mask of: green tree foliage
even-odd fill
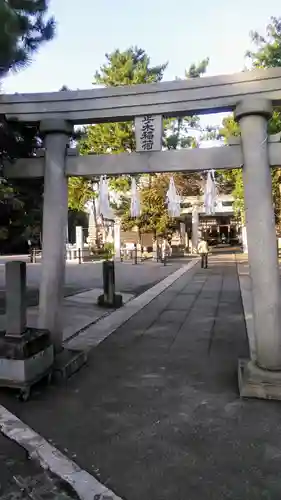
[[[139,227],[139,233],[150,231],[154,233],[155,235],[165,233],[166,230],[172,222],[168,215],[165,200],[166,202],[166,196],[168,185],[168,181],[164,174],[156,175],[150,177],[147,184],[140,189],[141,205],[142,210],[139,218],[131,218],[130,213],[130,202],[128,198],[124,198],[120,215],[122,218],[123,229],[128,230],[135,226]]]
[[[52,39],[55,33],[55,22],[52,17],[46,18],[49,0],[0,0],[0,82],[9,72],[18,70],[29,64],[33,54],[37,52],[41,44]],[[8,181],[1,179],[0,190],[0,236],[2,251],[13,250],[11,246],[12,241],[15,249],[19,248],[20,241],[24,238],[34,239],[35,233],[39,236],[42,212],[42,200],[43,184],[42,180],[16,181]],[[36,127],[14,122],[7,123],[4,118],[0,116],[0,171],[4,161],[33,155],[35,150],[40,144],[40,138]]]
[[[70,209],[74,211],[84,211],[85,205],[89,200],[93,199],[94,195],[92,187],[92,181],[86,180],[82,177],[71,177],[68,188],[68,197],[69,199],[68,204]]]
[[[199,116],[194,115],[192,116],[172,118],[164,120],[164,130],[165,132],[163,140],[163,147],[169,150],[174,149],[179,149],[193,147],[199,146],[192,133],[191,132],[199,128],[199,124],[200,120]],[[198,65],[192,64],[189,69],[185,71],[185,79],[198,78],[205,74],[209,62],[208,58],[199,63]]]
[[[246,56],[250,63],[250,68],[264,68],[277,67],[281,66],[281,18],[272,17],[270,22],[266,28],[266,34],[263,36],[257,32],[250,32],[251,40],[254,46],[254,50],[246,52]],[[244,221],[244,193],[242,171],[240,168],[223,174],[223,181],[226,187],[232,189],[235,199],[235,207],[237,215]],[[276,220],[277,224],[280,224],[281,218],[281,170],[278,168],[272,170],[272,178],[273,196]],[[223,125],[219,133],[227,140],[232,136],[240,136],[239,125],[235,122],[233,117],[228,117],[223,120]],[[268,133],[273,134],[281,132],[281,115],[279,111],[275,110],[268,126]]]
[[[20,247],[22,240],[35,239],[39,240],[42,212],[42,203],[43,183],[43,179],[15,180],[6,180],[2,178],[0,186],[0,238],[2,251],[15,250]],[[14,161],[16,158],[32,156],[40,144],[40,139],[37,126],[28,126],[20,122],[8,123],[3,119],[0,123],[0,171],[5,160]]]
[[[106,62],[95,74],[93,85],[100,85],[108,87],[113,86],[153,83],[160,82],[167,64],[156,66],[151,66],[150,60],[145,51],[136,47],[132,47],[123,52],[116,50],[110,54],[106,54]],[[105,123],[92,125],[85,128],[84,134],[79,142],[80,154],[117,154],[125,152],[131,152],[135,150],[135,140],[133,126],[133,122],[122,122],[120,123]],[[81,210],[87,201],[95,199],[91,185],[88,179],[83,179],[69,178],[69,207],[73,210]],[[130,178],[127,176],[121,176],[110,179],[110,186],[120,192],[125,194],[130,188]],[[126,202],[124,197],[123,203],[123,207],[126,208]],[[93,177],[92,181],[98,180]]]
[[[157,66],[151,66],[149,58],[145,51],[137,47],[132,47],[123,52],[116,50],[110,54],[106,54],[106,63],[96,72],[93,84],[109,87],[114,86],[154,83],[161,81],[167,63]],[[121,122],[117,123],[107,123],[97,124],[90,126],[85,129],[85,136],[80,142],[80,150],[81,154],[90,154],[88,153],[103,154],[107,153],[116,154],[126,152],[131,152],[135,150],[135,140],[133,128],[133,122]],[[128,177],[124,176],[113,180],[112,179],[111,184],[115,189],[123,191],[129,189],[130,183]],[[76,181],[70,180],[70,204],[73,205],[71,198],[71,184]],[[88,184],[85,179],[84,184],[86,192]]]
[[[128,85],[150,83],[156,83],[162,80],[163,74],[167,64],[151,67],[150,60],[144,50],[135,47],[122,52],[118,50],[106,55],[106,62],[95,75],[94,84],[106,86]],[[168,224],[168,218],[166,206],[166,195],[169,179],[167,175],[158,175],[155,183],[155,176],[151,177],[146,186],[141,188],[142,204],[142,217],[137,221],[129,218],[129,203],[125,196],[122,197],[121,211],[124,227],[130,228],[137,223],[144,230],[153,230],[163,232],[164,226]],[[95,124],[85,129],[85,136],[80,142],[80,154],[115,154],[135,151],[134,122],[117,123]],[[164,130],[163,145],[164,149],[174,149],[186,147],[196,147],[197,144],[191,131],[199,126],[199,117],[191,117],[164,119]],[[79,183],[79,188],[76,180],[70,178],[69,189],[69,206],[74,207],[81,207],[77,200],[87,201],[88,196],[92,197],[87,179]],[[184,194],[199,194],[201,186],[201,177],[195,174],[187,176],[179,174],[175,176],[177,185]],[[126,195],[130,187],[130,176],[123,176],[110,179],[110,187]],[[206,71],[208,60],[206,59],[197,66],[193,64],[186,73],[184,78],[190,78],[201,75]],[[80,194],[74,192],[77,189],[81,190]]]
[[[234,170],[222,172],[219,175],[219,183],[221,187],[224,192],[232,192],[235,200],[234,203],[234,210],[237,217],[244,224],[244,193],[243,184],[242,169],[234,169]],[[238,123],[235,121],[233,116],[227,116],[223,121],[222,127],[220,130],[220,136],[224,137],[226,143],[232,137],[240,137],[240,131]]]
[[[266,32],[264,36],[256,31],[251,31],[250,34],[251,40],[254,45],[255,50],[249,50],[246,52],[246,56],[250,61],[251,66],[255,68],[260,68],[281,67],[281,18],[271,17],[270,22],[266,28]]]
[[[38,51],[41,44],[52,39],[55,32],[55,22],[53,18],[46,19],[49,1],[45,0],[1,0],[0,5],[0,79],[4,76],[11,70],[16,70],[26,66],[31,60],[33,54]]]
[[[28,157],[34,154],[35,151],[40,144],[40,140],[37,126],[29,126],[19,122],[7,122],[4,118],[0,122],[0,163],[2,164],[5,159],[12,160],[22,157]]]
[[[123,228],[127,230],[135,226],[139,227],[139,233],[150,231],[156,236],[166,234],[175,228],[175,221],[169,217],[167,209],[166,197],[170,179],[170,174],[155,174],[149,176],[146,183],[139,187],[141,202],[141,215],[137,218],[131,218],[130,213],[130,201],[124,197],[119,214],[121,216]],[[178,192],[181,196],[187,196],[191,194],[200,194],[200,181],[192,176],[186,177],[182,174],[177,173],[172,175]]]
[[[172,118],[164,120],[164,133],[163,144],[164,148],[170,150],[175,149],[194,148],[199,146],[199,145],[192,132],[199,129],[200,125],[200,118],[196,115],[191,116]],[[175,184],[180,194],[184,196],[194,195],[198,195],[201,193],[203,181],[201,174],[181,173],[176,173],[174,177]],[[198,64],[192,64],[189,69],[185,71],[185,79],[198,78],[205,74],[210,60],[207,57]]]
[[[264,68],[281,67],[281,17],[271,17],[270,22],[267,26],[265,36],[262,35],[255,31],[250,34],[256,50],[249,51],[245,54],[250,60],[254,68]],[[281,215],[281,168],[276,168],[272,170],[272,181],[273,197],[276,221],[280,231]],[[281,133],[281,113],[277,110],[275,110],[269,124],[268,130],[269,134]]]

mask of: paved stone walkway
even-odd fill
[[[8,393],[0,392],[1,403],[79,464],[125,500],[199,500],[262,500],[280,500],[281,484],[281,434],[280,403],[239,399],[237,384],[237,361],[239,357],[248,357],[248,349],[236,265],[232,256],[212,257],[210,268],[205,271],[196,267],[178,280],[91,352],[88,365],[63,387],[53,387],[37,395],[27,404],[19,404]]]

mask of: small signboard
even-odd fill
[[[135,122],[136,152],[144,152],[161,151],[162,147],[162,115],[146,115],[145,116],[135,117]]]

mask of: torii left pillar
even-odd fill
[[[39,307],[39,327],[49,329],[54,347],[56,353],[62,350],[63,333],[62,320],[62,309],[65,267],[65,231],[68,214],[68,185],[65,173],[66,151],[72,131],[72,124],[64,120],[55,120],[51,119],[42,121],[40,125],[40,131],[44,135],[45,157],[44,186],[43,223],[42,273],[41,277]]]

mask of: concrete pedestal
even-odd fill
[[[238,380],[240,396],[244,398],[253,398],[266,399],[281,400],[281,371],[269,371],[261,369],[251,361],[245,360],[239,360],[238,371]]]
[[[123,299],[121,294],[117,294],[115,292],[111,300],[109,301],[107,297],[103,294],[98,297],[98,305],[101,307],[117,309],[123,306]]]
[[[51,374],[54,358],[54,351],[49,331],[44,329],[28,328],[26,325],[26,262],[12,261],[5,264],[6,278],[6,330],[0,332],[0,386],[20,389],[23,398],[28,399],[31,386],[46,376]]]
[[[51,374],[54,360],[54,351],[52,346],[49,332],[45,330],[40,330],[32,328],[26,328],[26,330],[21,336],[5,335],[5,332],[0,332],[0,386],[14,388],[21,390],[23,398],[27,399],[29,395],[30,389],[34,384],[46,376]]]

